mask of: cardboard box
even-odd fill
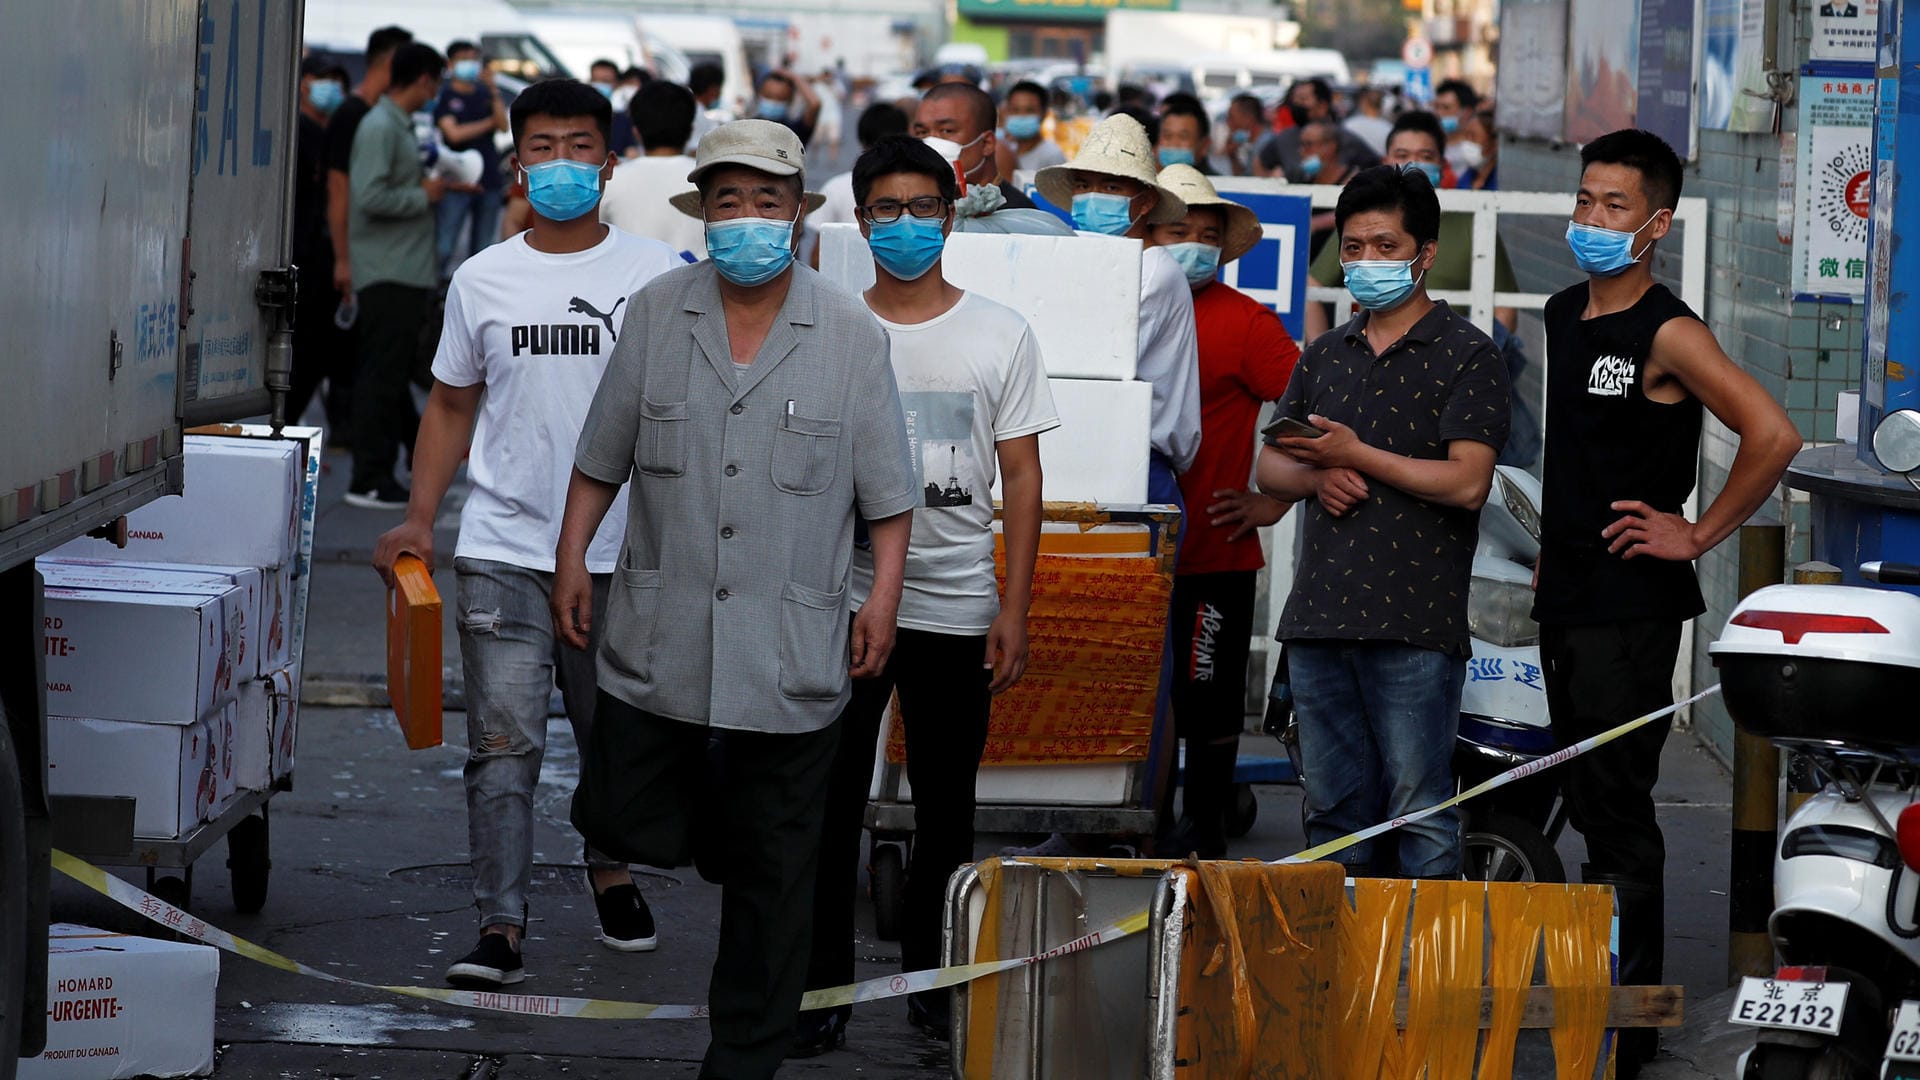
[[[149,563],[193,563],[271,568],[289,564],[294,559],[301,528],[304,462],[300,442],[194,435],[184,438],[185,491],[182,496],[157,499],[128,515],[128,544],[123,550],[104,540],[80,538],[56,550],[55,556]]]
[[[213,745],[216,770],[215,800],[205,817],[208,821],[216,818],[237,799],[239,791],[236,757],[239,718],[237,702],[228,701],[206,719],[209,740]]]
[[[224,582],[242,589],[242,602],[238,607],[243,623],[235,654],[236,672],[241,677],[256,676],[274,666],[267,657],[270,621],[274,614],[268,584],[277,575],[281,576],[277,587],[284,588],[284,568],[265,572],[252,568],[192,564],[119,562],[95,559],[71,559],[46,555],[35,562],[47,586],[129,592],[173,592],[183,583],[195,586]]]
[[[1138,240],[1090,235],[1011,235],[956,233],[948,238],[941,265],[947,281],[1019,311],[1031,325],[1048,373],[1058,377],[1125,381],[1136,376],[1142,244]],[[828,224],[821,230],[819,271],[856,295],[873,285],[875,272],[869,247],[854,224]]]
[[[298,691],[300,684],[300,669],[297,665],[274,672],[267,679],[269,698],[272,710],[271,781],[277,784],[291,776],[294,770],[298,717]]]
[[[108,1080],[144,1076],[173,1077],[210,1075],[214,1066],[215,1001],[219,969],[219,950],[205,946],[121,935],[70,924],[56,924],[50,928],[48,988],[48,1049],[39,1057],[19,1061],[20,1080]]]
[[[221,772],[220,741],[213,733],[225,710],[211,718],[185,725],[49,716],[47,726],[48,786],[54,795],[129,796],[136,800],[134,830],[138,837],[175,839],[210,817],[220,805]]]
[[[241,658],[245,637],[245,597],[242,587],[211,577],[196,585],[178,575],[153,575],[139,591],[52,587],[45,588],[45,673],[49,714],[179,725],[192,723],[232,698],[237,681],[245,676]],[[152,575],[150,571],[130,571],[132,575]]]
[[[1050,501],[1083,502],[1135,505],[1146,503],[1153,389],[1149,383],[1059,378],[1049,378],[1049,386],[1062,426],[1039,436],[1039,446],[1043,472],[1043,499]],[[996,478],[993,493],[996,499],[1003,497],[1000,480]]]
[[[271,786],[274,742],[274,706],[271,677],[249,679],[241,684],[235,699],[231,764],[232,782],[237,791],[265,791]]]

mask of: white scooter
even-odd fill
[[[1520,468],[1497,466],[1490,495],[1482,509],[1469,593],[1469,627],[1472,649],[1463,695],[1453,767],[1461,787],[1470,786],[1556,749],[1549,723],[1539,649],[1539,629],[1531,618],[1533,573],[1539,552],[1541,482]],[[1549,772],[1508,786],[1464,806],[1463,855],[1466,876],[1475,880],[1564,882],[1565,869],[1554,845],[1566,822],[1556,783]],[[1276,674],[1266,729],[1281,739],[1297,771],[1302,767],[1282,665]]]
[[[1757,590],[1738,605],[1721,638],[1710,646],[1729,713],[1738,727],[1810,758],[1828,783],[1793,815],[1781,836],[1775,864],[1775,907],[1768,928],[1782,968],[1774,980],[1745,979],[1730,1020],[1759,1029],[1756,1044],[1742,1056],[1736,1075],[1746,1080],[1816,1077],[1837,1080],[1878,1077],[1892,1013],[1904,999],[1920,998],[1920,722],[1920,595],[1864,587],[1784,585]],[[1860,573],[1884,585],[1920,585],[1920,566],[1868,562]]]

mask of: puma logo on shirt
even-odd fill
[[[604,313],[597,310],[588,301],[576,296],[571,298],[568,312],[586,314],[602,321],[613,340],[617,343],[617,333],[612,319],[620,306],[626,302],[626,297],[619,298],[610,310]]]
[[[1591,395],[1625,397],[1635,375],[1635,363],[1630,359],[1614,355],[1607,355],[1596,359],[1589,376],[1587,391]]]

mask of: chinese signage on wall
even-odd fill
[[[1812,61],[1874,61],[1878,21],[1879,0],[1817,0],[1813,12],[1813,31],[1809,54]]]
[[[1798,145],[1796,155],[1796,203],[1793,233],[1793,288],[1797,297],[1842,298],[1858,301],[1864,296],[1867,280],[1867,230],[1872,191],[1872,141],[1873,107],[1878,88],[1870,67],[1828,65],[1824,68],[1811,66],[1800,76]]]
[[[1497,95],[1500,127],[1515,135],[1557,139],[1563,136],[1567,81],[1567,0],[1508,0],[1501,8],[1500,62],[1497,73]]]
[[[1693,158],[1693,89],[1695,65],[1695,8],[1693,0],[1642,0],[1638,63],[1636,126],[1662,136],[1685,161]]]

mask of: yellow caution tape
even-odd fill
[[[140,915],[186,937],[277,969],[331,983],[478,1010],[526,1015],[625,1020],[706,1018],[708,1007],[367,983],[338,976],[306,965],[212,925],[72,855],[57,850],[52,853],[53,868]],[[903,973],[805,993],[800,1007],[809,1010],[852,1005],[956,986],[985,977],[1101,946],[1147,929],[1150,914],[1145,909],[1073,940],[1033,955]],[[1306,862],[1324,858],[1356,843],[1428,817],[1511,782],[1547,770],[1720,691],[1718,684],[1685,700],[1509,770],[1439,804],[1308,849],[1275,862]]]

